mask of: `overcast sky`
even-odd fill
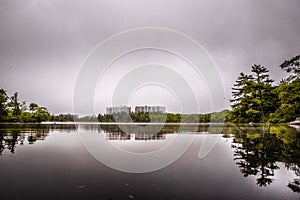
[[[159,27],[172,29],[190,36],[203,46],[217,67],[223,80],[225,91],[225,101],[230,98],[232,85],[240,72],[250,73],[251,64],[262,64],[270,70],[271,77],[278,81],[286,76],[278,66],[284,61],[300,53],[300,0],[292,0],[181,0],[109,0],[103,1],[97,0],[47,0],[43,1],[35,0],[0,0],[0,86],[6,89],[10,95],[15,91],[19,91],[20,99],[30,102],[35,102],[46,107],[53,113],[73,112],[72,108],[73,94],[75,83],[83,63],[92,49],[101,42],[113,35],[129,29],[147,27]],[[130,104],[165,104],[170,112],[179,112],[175,96],[155,84],[131,95]],[[96,103],[97,111],[103,112],[108,103]],[[205,105],[206,101],[201,101],[202,112],[209,112]],[[159,58],[166,60],[171,59],[170,55],[159,54]],[[216,111],[224,107],[228,107],[228,103],[215,107]],[[152,99],[147,95],[147,90],[157,97]],[[144,54],[153,55],[153,52],[144,52]],[[142,56],[137,54],[137,58]]]

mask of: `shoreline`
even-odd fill
[[[1,122],[0,125],[3,124],[3,125],[7,124],[18,125],[27,125],[25,124],[32,125],[166,125],[164,124],[169,125],[218,125],[227,124],[227,123],[222,122],[216,123],[218,122],[206,123],[184,123],[186,122],[180,123],[172,122],[168,123],[154,122],[153,123],[149,122],[136,122],[132,123],[122,122],[50,122],[32,123],[13,122]]]
[[[0,125],[50,125],[251,125],[298,125],[300,124],[284,123],[250,123],[252,124],[246,123],[241,123],[221,122],[212,122],[200,123],[190,122],[192,123],[186,122],[137,122],[45,122],[35,123],[31,122],[27,123],[21,122],[0,122]]]

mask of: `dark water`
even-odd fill
[[[120,127],[113,125],[82,125],[77,128],[73,125],[0,125],[0,178],[0,191],[1,199],[165,199],[279,199],[300,199],[300,133],[294,128],[286,126],[236,126],[222,125],[165,126],[159,132],[156,126],[145,126],[139,129],[132,125],[124,125]],[[100,135],[112,144],[125,151],[136,154],[158,151],[173,141],[175,137],[184,141],[188,138],[193,137],[192,143],[182,156],[169,165],[159,170],[147,173],[128,173],[115,170],[98,161],[83,144],[79,133],[84,134],[93,134]],[[216,142],[205,157],[198,156],[202,146]],[[111,152],[103,152],[109,156]],[[110,159],[116,159],[113,155]]]

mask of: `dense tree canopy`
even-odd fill
[[[9,98],[7,94],[5,89],[0,89],[0,122],[39,122],[46,121],[50,119],[50,115],[48,111],[45,107],[42,107],[35,103],[31,103],[29,106],[29,111],[27,105],[25,101],[21,102],[20,103],[18,92],[16,92],[10,97]]]
[[[241,72],[235,83],[232,92],[233,99],[231,99],[232,105],[232,110],[227,115],[227,120],[235,123],[264,122],[286,122],[293,121],[296,117],[300,116],[299,109],[300,111],[300,95],[299,60],[300,56],[296,56],[280,65],[280,67],[288,73],[288,78],[280,82],[280,85],[271,85],[274,81],[269,78],[268,70],[264,67],[260,65],[253,65],[250,76]]]
[[[8,98],[5,90],[1,88],[0,91],[0,121],[3,121],[7,115],[8,114],[7,109],[7,103],[6,103]]]

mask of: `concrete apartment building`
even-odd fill
[[[165,113],[166,111],[166,107],[164,106],[149,106],[145,105],[143,106],[136,106],[134,112],[137,113]],[[110,107],[107,107],[106,110],[106,114],[111,115],[111,114],[120,113],[127,113],[127,114],[131,113],[131,107],[127,106],[114,106]]]
[[[127,106],[115,106],[111,107],[107,107],[106,110],[106,114],[122,113],[129,113],[127,114],[131,113],[131,107]]]
[[[151,113],[165,113],[166,111],[166,110],[165,106],[150,106],[144,105],[146,106],[136,106],[135,109],[135,113],[148,113],[146,112]]]
[[[64,118],[71,119],[78,119],[78,115],[76,114],[72,114],[68,113],[66,114],[59,114],[59,116]]]

